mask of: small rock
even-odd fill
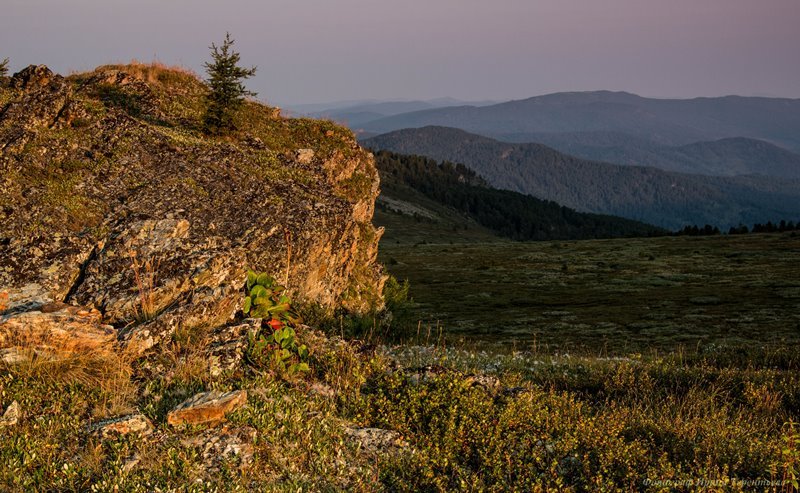
[[[314,150],[310,149],[298,149],[296,152],[296,157],[297,161],[301,164],[310,164],[313,159],[315,155]]]
[[[123,472],[129,472],[135,468],[139,464],[140,460],[139,456],[134,454],[134,455],[126,459],[122,466]]]
[[[474,375],[468,376],[465,380],[465,384],[468,386],[473,386],[481,387],[487,390],[497,390],[501,387],[501,383],[499,379],[493,376],[487,375]]]
[[[21,418],[21,409],[19,403],[15,400],[7,407],[2,417],[0,417],[0,428],[8,426],[12,426],[16,425]]]
[[[377,428],[346,428],[345,433],[359,442],[363,448],[372,451],[382,451],[393,448],[405,448],[410,445],[403,439],[401,434],[395,431]]]
[[[583,465],[579,458],[572,456],[566,456],[559,461],[557,469],[559,475],[568,479],[570,479],[580,476]]]
[[[168,414],[167,419],[168,423],[174,426],[185,424],[209,424],[223,421],[226,414],[244,405],[247,400],[247,391],[239,391],[224,392],[214,391],[200,393],[183,402]]]
[[[141,414],[135,414],[103,421],[95,424],[90,429],[91,432],[99,432],[104,438],[113,435],[126,435],[132,433],[137,433],[143,436],[150,435],[153,431],[153,425],[147,417]]]

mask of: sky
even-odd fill
[[[800,0],[215,0],[0,0],[0,59],[8,57],[13,71],[30,64],[46,64],[59,73],[89,70],[101,64],[137,59],[187,67],[202,75],[212,41],[218,44],[229,30],[245,65],[257,65],[257,75],[247,83],[263,101],[277,106],[347,100],[456,98],[463,100],[512,100],[561,91],[623,90],[651,97],[689,97],[726,95],[800,97]]]

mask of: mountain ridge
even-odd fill
[[[714,177],[676,173],[640,166],[625,166],[586,160],[564,154],[542,144],[517,144],[500,142],[490,138],[447,127],[430,126],[419,129],[405,129],[364,140],[363,145],[405,154],[417,154],[437,160],[463,163],[482,175],[495,187],[529,194],[541,199],[551,200],[580,211],[615,215],[646,222],[670,229],[677,229],[689,224],[713,224],[722,228],[771,220],[790,219],[800,215],[800,181],[756,176],[732,177]]]
[[[717,176],[729,176],[759,174],[793,179],[800,178],[800,155],[762,140],[743,137],[731,137],[710,141],[700,141],[679,146],[664,146],[642,138],[616,132],[578,132],[564,133],[511,134],[497,137],[502,141],[518,143],[540,143],[565,153],[586,159],[610,162],[623,165],[634,165],[654,167],[669,171]]]
[[[363,131],[383,133],[404,128],[415,128],[432,125],[452,127],[483,135],[500,136],[504,134],[550,132],[616,131],[644,138],[663,145],[684,145],[699,141],[720,139],[728,137],[748,137],[767,141],[791,151],[800,152],[800,99],[733,96],[695,98],[691,99],[665,99],[645,98],[628,92],[598,91],[555,93],[481,107],[471,106],[458,106],[424,110],[390,116],[362,124]]]

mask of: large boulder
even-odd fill
[[[64,78],[43,67],[30,67],[12,78],[12,83],[0,92],[0,313],[20,313],[55,301],[99,309],[103,323],[122,329],[122,337],[148,349],[181,327],[222,326],[238,311],[247,268],[268,272],[287,284],[293,296],[331,308],[342,305],[358,311],[380,303],[383,278],[375,261],[380,233],[371,223],[379,182],[371,154],[359,147],[351,132],[324,121],[284,119],[267,106],[249,101],[241,113],[240,129],[224,138],[206,138],[199,130],[206,87],[192,75],[156,67],[137,65],[101,68],[94,72]]]

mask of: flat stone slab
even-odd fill
[[[100,312],[96,310],[60,304],[43,305],[40,310],[8,314],[0,317],[0,347],[8,348],[20,345],[27,347],[51,346],[61,352],[72,352],[111,348],[116,342],[117,331],[111,326],[102,324]]]
[[[243,406],[247,400],[247,392],[242,390],[228,392],[212,391],[197,394],[183,402],[170,412],[167,417],[168,423],[174,426],[185,424],[193,425],[198,424],[217,423],[225,420],[225,415]]]
[[[137,433],[143,436],[150,435],[153,431],[153,425],[147,417],[141,414],[135,414],[107,420],[94,424],[89,431],[98,433],[104,437],[115,435],[126,435],[132,433]]]

